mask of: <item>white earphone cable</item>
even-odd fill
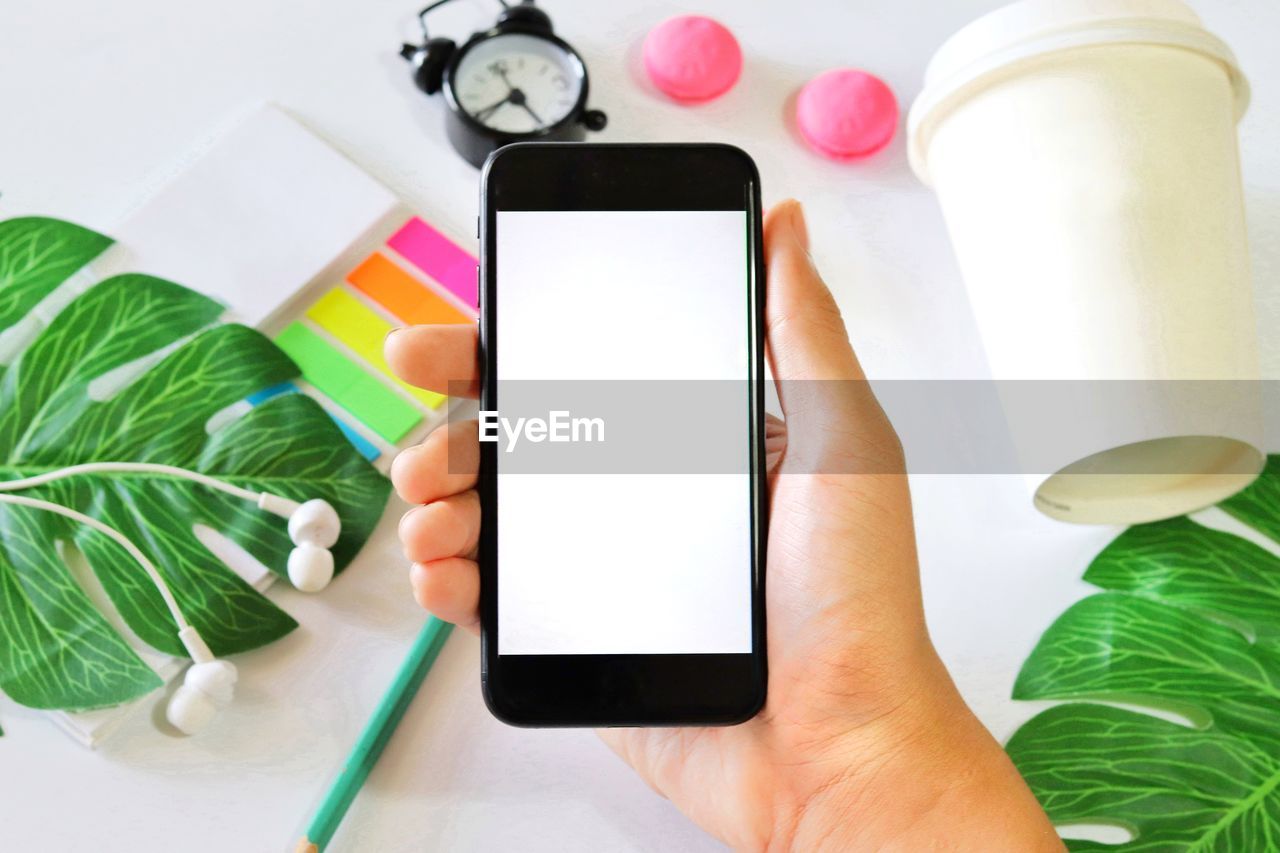
[[[0,482],[0,492],[20,491],[78,475],[112,473],[135,473],[168,476],[192,481],[208,487],[256,503],[262,494],[227,483],[214,477],[174,466],[152,463],[124,462],[96,462],[75,465],[25,478]]]
[[[187,631],[190,627],[168,585],[156,567],[138,547],[122,533],[100,521],[68,507],[40,499],[8,494],[0,494],[0,502],[51,512],[85,525],[105,535],[124,548],[129,555],[145,569],[164,600],[180,631]],[[0,484],[0,491],[9,491],[7,487],[19,481],[12,481]]]
[[[231,484],[214,477],[179,467],[155,463],[127,462],[94,462],[70,466],[19,479],[0,481],[0,502],[51,512],[85,525],[107,536],[121,546],[147,573],[163,599],[179,628],[179,636],[196,662],[213,659],[205,643],[184,616],[168,584],[153,563],[131,540],[118,530],[70,507],[47,500],[10,494],[79,475],[120,473],[165,476],[187,480],[255,504],[263,510],[292,521],[301,505],[296,501],[266,492],[257,492]],[[332,508],[323,501],[311,501],[322,506],[331,517],[331,538],[322,548],[305,551],[295,548],[295,554],[302,553],[304,557],[296,571],[291,554],[289,568],[291,581],[295,572],[307,569],[305,581],[295,580],[295,586],[312,591],[323,587],[332,575],[332,558],[325,549],[337,539],[341,524]],[[308,518],[300,522],[304,529],[317,522],[313,511]],[[318,566],[325,571],[317,572],[316,554],[327,557],[327,565]],[[323,523],[318,530],[304,535],[315,536],[325,529]],[[317,586],[314,581],[317,574],[324,575]]]

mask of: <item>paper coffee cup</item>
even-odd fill
[[[1054,518],[1090,523],[1134,523],[1179,515],[1217,502],[1251,483],[1263,466],[1256,344],[1236,128],[1249,100],[1248,87],[1228,46],[1204,30],[1197,16],[1180,0],[1026,0],[988,14],[956,33],[934,56],[908,120],[910,161],[918,176],[936,190],[996,380],[1130,382],[1132,405],[1091,409],[1088,417],[1055,434],[1050,454],[1038,446],[1031,480],[1037,507]],[[1005,404],[1015,444],[1034,439],[1020,428],[1043,420]],[[1198,406],[1194,380],[1214,380],[1215,402]]]

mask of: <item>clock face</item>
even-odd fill
[[[468,48],[461,58],[449,81],[455,101],[463,111],[485,127],[507,134],[531,133],[556,124],[568,116],[577,104],[582,92],[585,70],[579,57],[554,42],[528,34],[512,33],[485,39]]]

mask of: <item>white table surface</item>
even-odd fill
[[[0,5],[0,217],[42,212],[105,229],[200,139],[257,100],[275,100],[427,215],[466,235],[476,212],[476,173],[451,152],[443,135],[443,105],[416,92],[395,49],[414,29],[412,0],[225,0],[217,4],[140,0],[46,0]],[[683,108],[657,98],[637,76],[638,43],[650,25],[689,8],[668,0],[628,3],[546,0],[557,30],[584,53],[592,74],[593,105],[609,112],[608,140],[723,140],[748,148],[760,164],[766,201],[797,195],[809,212],[815,254],[842,306],[853,340],[871,377],[980,378],[988,371],[934,199],[907,170],[901,137],[869,163],[837,166],[803,149],[783,119],[798,87],[821,70],[850,64],[883,75],[906,105],[919,89],[925,60],[946,35],[1000,0],[791,0],[782,3],[705,0],[691,9],[718,17],[734,29],[748,57],[742,80],[730,94],[707,106]],[[242,681],[235,705],[206,736],[181,741],[158,732],[148,712],[136,714],[97,752],[85,751],[39,714],[0,698],[0,849],[11,851],[281,850],[289,848],[421,624],[394,536],[395,506],[367,551],[324,595],[311,597],[281,588],[274,596],[303,626],[276,645],[238,658]],[[479,694],[476,640],[459,634],[449,644],[331,850],[698,850],[718,847],[638,779],[588,732],[508,729],[487,715]],[[996,735],[1004,739],[1037,708],[1007,699],[1017,669],[1043,628],[1086,589],[1078,575],[1114,530],[1065,526],[1039,517],[1015,477],[932,476],[913,480],[928,615],[936,641],[967,699]],[[1280,269],[1280,124],[1280,6],[1269,0],[1199,0],[1207,25],[1232,44],[1254,85],[1254,104],[1240,127],[1261,328],[1276,329],[1280,303],[1274,284]],[[439,31],[457,37],[492,21],[497,3],[461,0],[436,18]],[[1263,335],[1266,373],[1280,376],[1280,337]]]

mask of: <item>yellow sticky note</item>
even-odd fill
[[[363,360],[393,380],[417,399],[432,409],[438,408],[445,399],[444,395],[414,387],[394,376],[383,356],[383,343],[392,325],[343,288],[339,287],[328,292],[307,311],[307,317],[358,355]]]

